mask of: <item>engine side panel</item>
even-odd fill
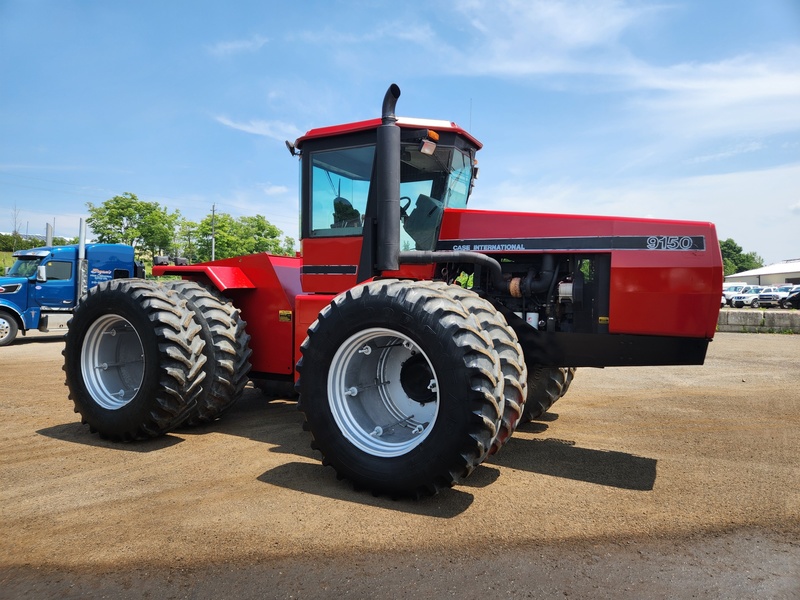
[[[497,212],[493,211],[445,210],[438,249],[475,251],[516,260],[524,259],[525,255],[610,255],[608,313],[595,315],[610,333],[704,338],[711,339],[714,335],[719,308],[719,292],[722,282],[722,263],[715,227],[709,223],[627,218]]]

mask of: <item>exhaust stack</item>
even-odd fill
[[[400,237],[400,171],[401,155],[400,128],[396,125],[395,106],[401,93],[397,84],[392,84],[386,92],[382,107],[382,123],[377,132],[376,158],[377,164],[377,174],[378,220],[377,271],[393,271],[399,269]]]
[[[87,292],[88,286],[88,262],[86,259],[86,225],[82,217],[79,222],[79,235],[78,254],[77,277],[77,293],[78,299]]]

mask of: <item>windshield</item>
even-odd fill
[[[434,250],[444,207],[465,208],[469,197],[473,170],[471,155],[453,147],[439,145],[432,155],[421,152],[419,142],[402,145],[400,174],[401,218],[401,250]],[[375,145],[312,152],[311,157],[311,188],[310,233],[311,237],[361,235],[368,201],[375,156]]]
[[[401,232],[401,250],[434,250],[444,207],[465,208],[468,200],[472,175],[472,161],[468,155],[457,149],[450,147],[437,147],[433,155],[422,154],[419,149],[418,144],[404,146],[401,161],[401,217],[403,225]]]
[[[42,258],[18,258],[6,275],[10,277],[16,276],[17,277],[24,277],[28,278],[34,276],[37,271],[37,267],[40,265]]]

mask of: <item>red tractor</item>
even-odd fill
[[[237,400],[249,379],[262,388],[295,383],[306,425],[324,462],[358,487],[395,496],[431,494],[461,481],[491,453],[498,451],[520,422],[538,417],[565,393],[576,367],[702,364],[716,327],[723,271],[716,231],[711,223],[467,210],[467,202],[478,171],[475,158],[481,142],[452,122],[397,118],[394,109],[401,90],[393,84],[384,98],[382,118],[311,130],[287,147],[301,162],[301,257],[251,255],[186,266],[157,266],[153,274],[180,276],[180,281],[115,280],[91,289],[76,310],[66,338],[65,370],[71,398],[84,423],[107,439],[127,441],[160,435],[181,425],[212,422]]]

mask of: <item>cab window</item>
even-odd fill
[[[69,280],[72,276],[72,263],[65,261],[49,261],[45,264],[47,280]]]

